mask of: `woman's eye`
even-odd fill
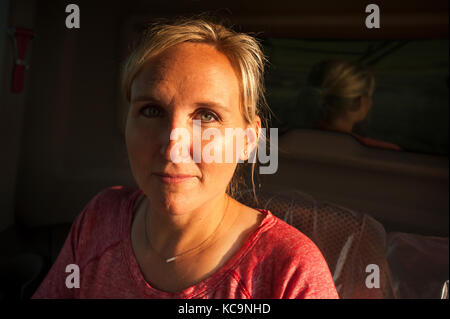
[[[203,112],[200,114],[200,118],[202,122],[211,122],[216,121],[218,120],[218,116],[211,112]]]
[[[158,108],[154,106],[147,106],[143,108],[142,108],[140,112],[145,116],[151,118],[157,117],[161,116],[161,110]]]

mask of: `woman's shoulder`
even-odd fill
[[[73,225],[74,231],[78,232],[80,237],[86,239],[97,236],[102,233],[102,237],[106,237],[117,238],[117,234],[126,216],[127,212],[131,212],[130,205],[132,204],[133,198],[139,196],[139,189],[130,187],[120,186],[115,186],[104,189],[98,193],[87,203],[85,207],[75,220]]]
[[[331,274],[326,261],[318,247],[304,233],[277,217],[270,211],[258,209],[266,214],[265,222],[262,226],[263,230],[252,248],[237,270],[239,276],[243,281],[245,286],[255,298],[267,298],[267,296],[279,298],[336,298],[337,294],[333,282]]]
[[[298,250],[305,251],[305,248],[312,249],[317,249],[316,245],[314,244],[312,240],[298,229],[276,216],[270,211],[266,211],[268,215],[268,218],[272,220],[273,226],[267,230],[264,234],[263,239],[265,242],[273,244],[277,250],[289,250],[290,254],[294,251]]]
[[[94,205],[101,205],[101,206],[105,205],[110,206],[117,207],[117,205],[122,205],[129,200],[132,195],[138,192],[138,188],[126,186],[112,186],[102,190],[93,197],[89,204]]]
[[[352,133],[351,135],[353,136],[359,141],[363,144],[370,147],[385,149],[393,150],[398,151],[402,151],[403,149],[399,146],[395,144],[380,140],[378,140],[367,137],[362,136]]]
[[[133,197],[138,195],[139,189],[131,187],[125,186],[112,186],[102,190],[98,193],[88,202],[83,210],[80,215],[85,215],[84,218],[88,217],[91,218],[109,218],[122,213],[131,204]]]
[[[251,229],[253,234],[249,239],[258,247],[263,247],[264,254],[270,251],[277,252],[286,252],[286,256],[292,256],[293,251],[305,251],[305,248],[312,249],[316,249],[317,248],[313,242],[304,234],[298,229],[279,218],[270,210],[254,208],[241,204],[241,211],[240,216],[250,216],[250,218],[241,218],[250,220],[250,223],[254,225]]]
[[[274,215],[271,211],[259,210],[264,212],[268,215],[265,219],[266,229],[262,232],[253,252],[253,254],[257,254],[262,263],[272,264],[275,259],[277,264],[286,266],[295,264],[298,267],[309,267],[309,265],[327,265],[323,256],[320,250],[312,240],[298,229]]]

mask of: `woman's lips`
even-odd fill
[[[153,174],[164,183],[169,184],[176,184],[184,182],[189,180],[195,177],[196,176],[191,175],[177,174],[170,174],[158,173]]]

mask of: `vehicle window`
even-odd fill
[[[266,75],[267,100],[276,115],[272,120],[272,126],[280,128],[281,132],[294,128],[313,128],[317,109],[316,102],[309,92],[306,82],[307,76],[313,65],[323,60],[340,59],[358,61],[371,68],[375,77],[376,85],[373,97],[373,105],[367,117],[357,128],[357,132],[365,136],[399,145],[406,151],[439,155],[448,155],[449,77],[449,43],[447,39],[418,40],[306,40],[269,38],[264,41],[264,46],[270,62]]]

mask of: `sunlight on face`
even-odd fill
[[[233,138],[226,138],[225,128],[247,128],[240,110],[240,96],[238,79],[227,57],[208,44],[192,43],[183,43],[170,48],[147,62],[133,82],[131,89],[131,105],[126,124],[126,143],[132,171],[138,185],[153,203],[176,214],[180,214],[194,210],[206,202],[224,194],[236,168],[236,163],[196,162],[193,158],[199,158],[206,144],[210,149],[223,150],[234,143]],[[175,164],[169,155],[178,141],[169,139],[171,132],[177,128],[186,130],[191,134],[188,147],[190,161]],[[202,132],[212,127],[222,133],[220,137],[213,136],[210,141],[203,141],[200,148],[193,147],[194,121],[201,124]]]

